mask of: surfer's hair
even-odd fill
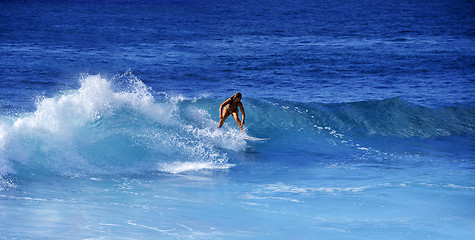
[[[233,100],[237,98],[242,98],[242,94],[239,92],[237,92],[229,99]]]

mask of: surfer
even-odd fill
[[[221,128],[227,118],[231,114],[232,114],[242,132],[243,130],[243,126],[245,123],[245,112],[243,106],[241,102],[242,97],[242,93],[237,92],[230,98],[229,98],[221,104],[219,110],[220,117],[219,126],[217,127]],[[238,115],[239,111],[238,106],[241,110],[242,114],[242,120],[241,122]],[[224,107],[224,112],[223,110]]]

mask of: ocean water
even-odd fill
[[[276,1],[207,1],[181,0],[135,1],[129,0],[79,1],[0,1],[0,239],[475,239],[475,4],[471,1],[448,0]],[[246,117],[245,132],[241,133],[230,117],[221,129],[217,129],[219,105],[237,91],[242,92]],[[271,138],[265,141],[246,141],[246,136]]]

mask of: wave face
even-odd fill
[[[284,121],[288,123],[290,127],[306,127],[305,131],[309,131],[313,128],[319,130],[331,128],[339,132],[349,133],[353,136],[367,137],[373,135],[400,137],[421,137],[426,138],[444,136],[473,134],[475,131],[475,108],[470,106],[464,106],[435,108],[423,107],[406,102],[399,98],[384,99],[386,100],[356,102],[350,103],[328,104],[309,103],[307,104],[287,102],[275,102],[272,104],[282,109],[276,110],[268,110],[271,112],[276,112],[280,114],[278,118],[291,120],[290,122]]]
[[[3,188],[13,185],[5,175],[54,174],[73,176],[93,174],[143,173],[157,171],[172,173],[205,169],[227,169],[237,164],[232,157],[253,148],[256,143],[245,141],[246,134],[240,133],[230,117],[222,129],[217,129],[217,108],[221,101],[207,98],[189,99],[154,92],[133,75],[126,74],[109,79],[98,75],[83,76],[79,89],[63,92],[56,97],[38,99],[36,111],[18,116],[2,116],[0,128],[0,172]],[[244,99],[247,116],[247,134],[258,137],[270,137],[266,147],[274,153],[297,152],[303,149],[311,149],[316,152],[325,152],[329,144],[342,147],[330,150],[347,152],[372,149],[382,137],[402,139],[413,138],[434,138],[446,136],[473,135],[475,131],[475,111],[473,107],[465,106],[438,108],[429,108],[410,104],[398,98],[384,99],[386,100],[335,104],[303,103],[270,100]]]

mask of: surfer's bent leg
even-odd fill
[[[226,109],[224,109],[224,112],[222,117],[220,117],[220,119],[219,123],[218,128],[221,128],[227,118],[230,114],[228,110]]]
[[[233,116],[239,127],[242,132],[243,130],[243,128],[237,112],[233,112]]]

